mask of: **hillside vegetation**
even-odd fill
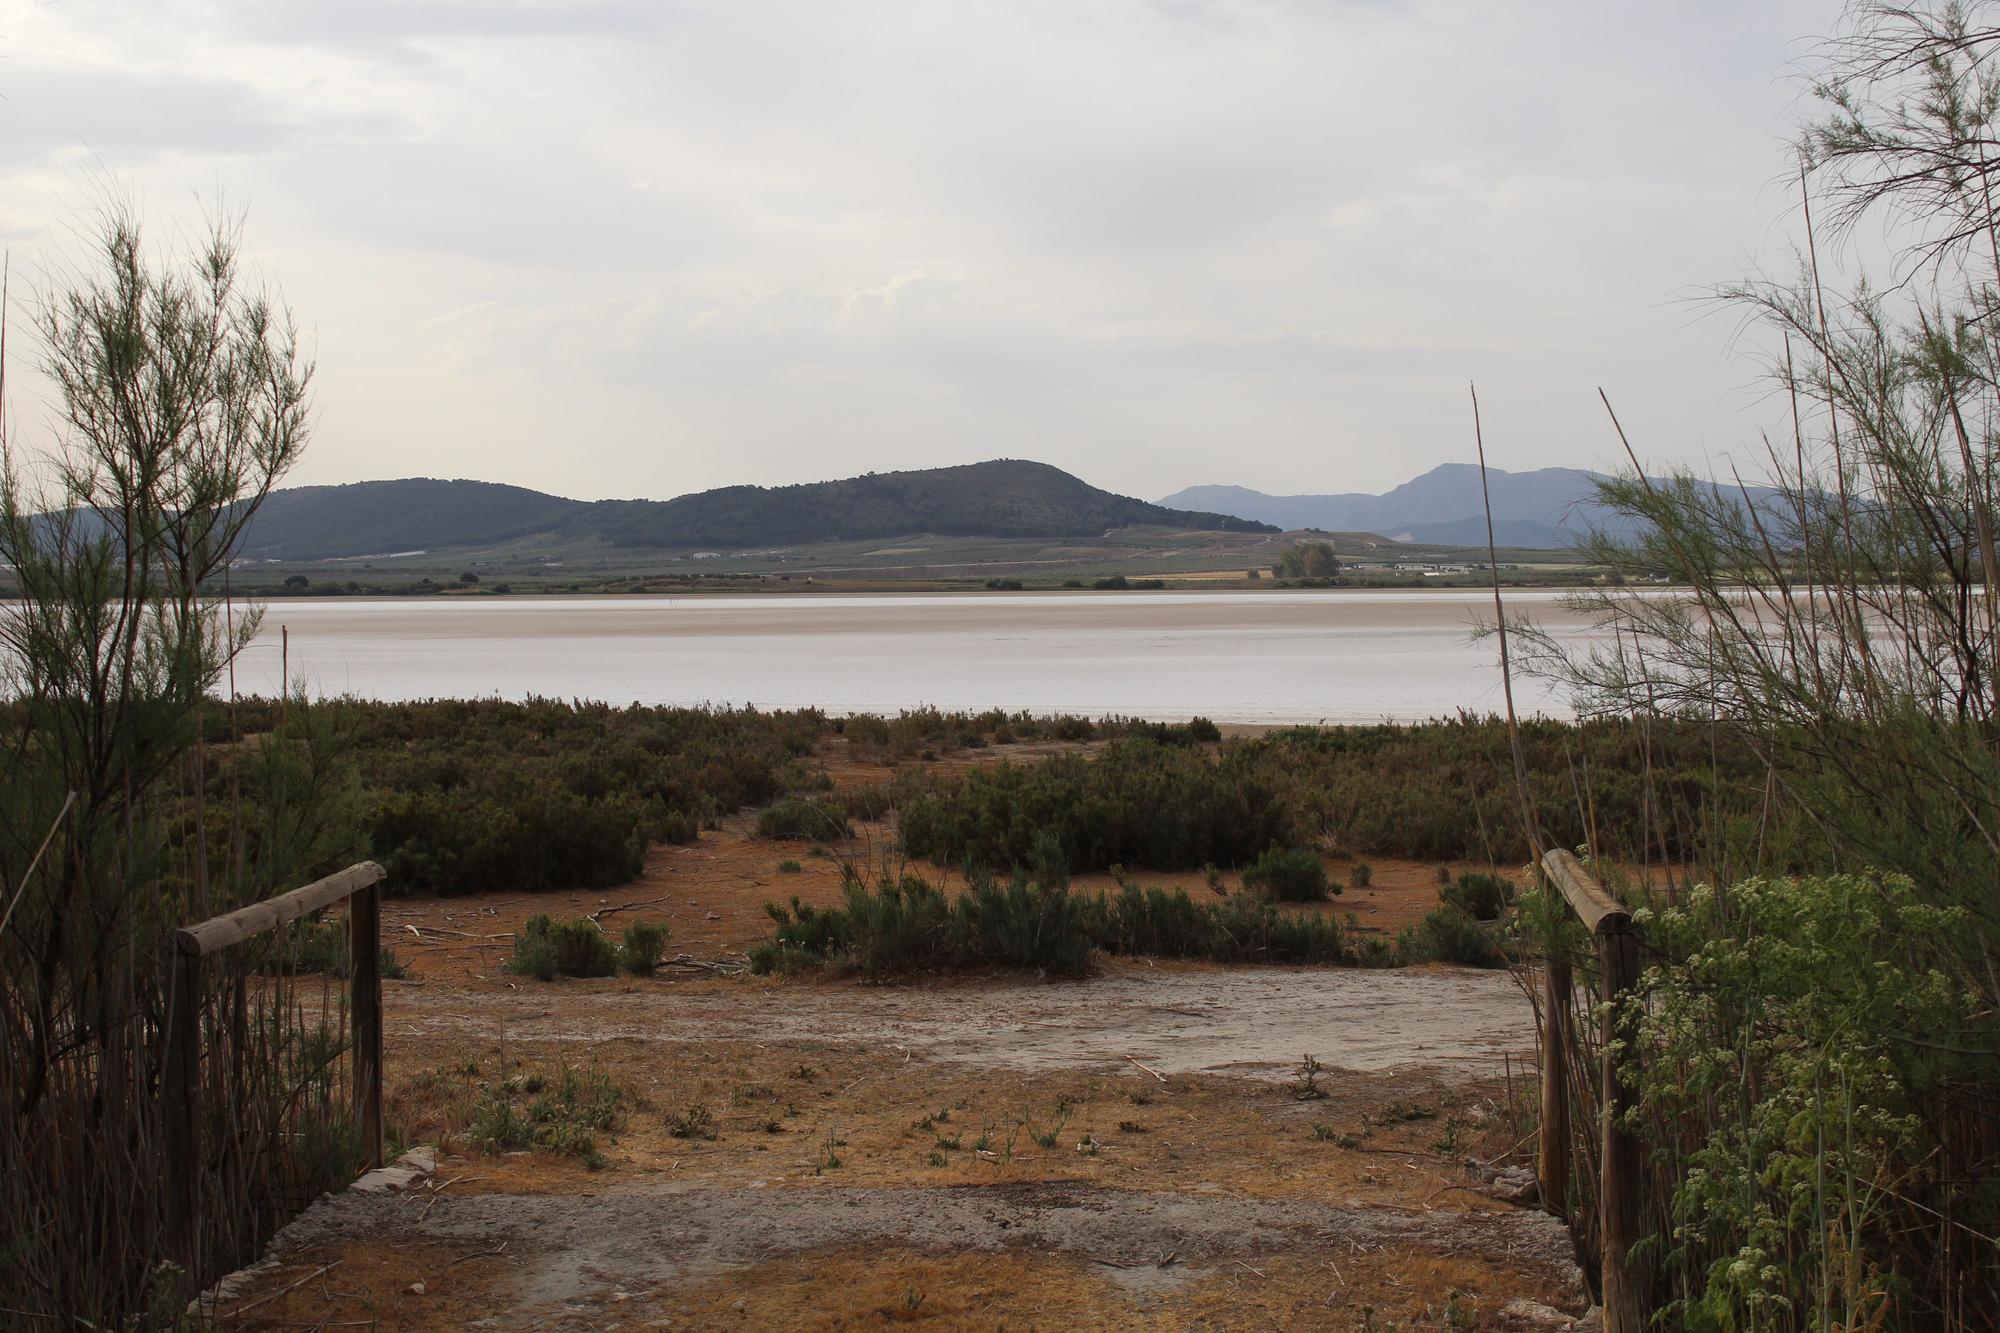
[[[546,531],[592,508],[589,504],[523,488],[477,481],[415,478],[280,490],[270,494],[247,529],[240,552],[250,558],[313,560],[498,543]]]
[[[1166,508],[1099,489],[1051,465],[1021,460],[998,460],[955,467],[888,473],[776,488],[737,485],[666,500],[575,501],[518,487],[463,480],[410,479],[291,489],[271,495],[244,539],[243,554],[251,558],[298,561],[491,546],[536,536],[638,549],[746,548],[894,538],[918,533],[1005,538],[1096,539],[1110,530],[1134,527],[1248,533],[1276,531],[1263,523],[1216,513]]]

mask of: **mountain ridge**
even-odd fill
[[[1401,541],[1477,547],[1486,543],[1486,513],[1478,465],[1448,462],[1385,492],[1273,495],[1235,485],[1190,486],[1160,500],[1161,505],[1195,505],[1284,527],[1374,531]],[[1577,468],[1555,467],[1516,472],[1489,468],[1485,480],[1491,491],[1494,536],[1503,545],[1556,548],[1574,545],[1595,528],[1626,536],[1631,524],[1596,501],[1596,484],[1603,474]]]
[[[1220,513],[1161,506],[1097,488],[1054,466],[1027,460],[1001,459],[949,467],[884,473],[780,487],[734,486],[693,493],[668,500],[575,500],[509,485],[463,479],[412,478],[284,489],[272,492],[251,522],[239,550],[246,559],[323,560],[486,546],[546,534],[633,549],[749,548],[921,534],[1092,539],[1113,528],[1142,527],[1245,532],[1277,531],[1260,521]]]

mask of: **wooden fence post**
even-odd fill
[[[382,1032],[380,958],[380,883],[372,882],[349,898],[352,1049],[354,1117],[363,1148],[364,1170],[381,1166],[383,1157],[382,1091]]]
[[[1624,1128],[1623,1121],[1636,1100],[1617,1075],[1619,1047],[1629,1055],[1636,1049],[1636,1029],[1626,1012],[1626,1002],[1636,991],[1640,976],[1639,940],[1628,909],[1599,885],[1575,856],[1562,848],[1545,852],[1542,866],[1571,909],[1596,941],[1600,965],[1601,1022],[1600,1143],[1598,1170],[1600,1289],[1606,1333],[1637,1333],[1646,1328],[1652,1285],[1645,1265],[1632,1263],[1631,1250],[1644,1236],[1647,1215],[1643,1152],[1638,1138]],[[1544,1125],[1544,1153],[1549,1135]],[[1545,1080],[1544,1099],[1551,1095]],[[1554,1091],[1559,1103],[1564,1092]]]
[[[1539,1120],[1538,1180],[1543,1209],[1567,1223],[1569,1219],[1568,1193],[1570,1141],[1567,1064],[1573,971],[1568,961],[1550,957],[1545,962],[1543,1003],[1541,1093]]]
[[[1639,941],[1628,916],[1601,921],[1598,936],[1604,1002],[1601,1034],[1603,1046],[1601,1079],[1602,1135],[1600,1170],[1602,1300],[1607,1333],[1636,1333],[1645,1328],[1650,1283],[1642,1265],[1634,1265],[1630,1252],[1646,1230],[1644,1166],[1640,1141],[1622,1123],[1636,1098],[1618,1075],[1619,1049],[1630,1055],[1636,1034],[1626,1012],[1626,1003],[1636,991],[1640,973]]]
[[[203,1273],[199,1193],[204,1164],[199,1105],[203,964],[201,954],[175,949],[173,994],[168,1022],[162,1074],[163,1125],[169,1178],[170,1249],[191,1278]]]

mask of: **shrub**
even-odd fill
[[[341,920],[327,920],[308,917],[294,922],[264,937],[250,947],[261,951],[257,969],[273,975],[308,974],[319,973],[345,979],[350,975],[346,923]],[[378,970],[384,980],[402,980],[408,977],[408,970],[392,949],[384,947],[378,950]]]
[[[1183,891],[1123,883],[1116,895],[1081,895],[1018,870],[1005,884],[977,874],[964,894],[953,898],[914,874],[870,887],[849,875],[843,906],[822,910],[793,899],[790,908],[766,905],[776,925],[775,937],[751,950],[752,971],[769,974],[825,965],[870,974],[892,974],[917,970],[997,966],[1075,976],[1085,970],[1093,947],[1116,953],[1235,962],[1322,963],[1343,961],[1343,932],[1333,919],[1309,914],[1288,915],[1263,902],[1241,897],[1220,904],[1196,903]]]
[[[510,971],[551,981],[557,975],[596,977],[613,975],[619,966],[618,949],[591,920],[584,917],[557,922],[544,913],[528,919],[515,942]]]
[[[1303,848],[1284,850],[1270,848],[1243,872],[1244,887],[1256,890],[1274,901],[1291,902],[1317,902],[1329,897],[1330,887],[1322,860],[1316,852]]]
[[[642,1104],[638,1097],[596,1067],[580,1071],[565,1064],[552,1080],[533,1074],[510,1077],[488,1086],[477,1103],[467,1135],[475,1147],[488,1154],[538,1148],[581,1159],[593,1171],[605,1165],[595,1134],[622,1128],[628,1109]]]
[[[1002,867],[1025,864],[1035,837],[1046,834],[1057,841],[1068,864],[1079,870],[1103,870],[1115,864],[1169,870],[1249,861],[1270,846],[1294,846],[1299,839],[1293,814],[1249,749],[1226,744],[1218,753],[1131,736],[1115,741],[1094,759],[1067,753],[1029,764],[1001,764],[938,780],[903,806],[899,824],[905,851],[945,864]]]
[[[1468,872],[1445,884],[1441,894],[1443,901],[1476,920],[1494,921],[1499,919],[1515,896],[1514,885],[1502,876],[1485,872]]]
[[[1076,974],[1085,969],[1092,941],[1078,904],[1063,887],[1045,888],[1019,873],[1003,888],[987,877],[977,877],[965,894],[951,898],[917,875],[907,875],[869,887],[849,871],[841,908],[817,909],[794,898],[789,910],[772,903],[765,908],[776,924],[774,941],[751,952],[752,970],[764,972],[825,964],[871,974],[970,966],[1004,966]]]
[[[1492,935],[1475,920],[1456,907],[1444,906],[1430,910],[1422,920],[1398,934],[1397,955],[1402,963],[1443,962],[1486,968],[1504,966],[1506,959]]]
[[[1356,887],[1369,887],[1372,882],[1372,868],[1367,862],[1356,862],[1351,868],[1350,877]]]
[[[779,874],[796,874],[802,872],[802,865],[798,860],[788,858],[778,862],[776,869]]]
[[[787,797],[759,812],[756,824],[756,835],[762,838],[812,841],[853,836],[844,805],[832,799],[810,800],[797,797]]]
[[[648,975],[657,969],[664,955],[666,945],[671,937],[670,928],[663,922],[634,922],[623,931],[619,957],[625,970],[634,975]]]
[[[1991,1176],[1945,1170],[1941,1152],[1991,1159],[1991,1122],[1981,1120],[1953,1056],[1980,1049],[1992,1060],[1992,1015],[1965,977],[1946,971],[1941,954],[1974,925],[1966,910],[1927,904],[1911,880],[1885,874],[1740,880],[1722,892],[1704,885],[1642,924],[1660,961],[1647,971],[1631,1016],[1647,1058],[1630,1067],[1639,1091],[1638,1119],[1660,1178],[1671,1182],[1671,1215],[1680,1222],[1662,1240],[1668,1270],[1689,1276],[1690,1289],[1661,1315],[1692,1327],[1744,1326],[1740,1311],[1782,1307],[1804,1293],[1861,1289],[1861,1308],[1893,1309],[1899,1273],[1924,1273],[1935,1260],[1934,1238],[1919,1239],[1903,1229],[1936,1212],[1992,1216]],[[1736,1258],[1745,1251],[1771,1256],[1767,1264],[1746,1265]],[[1941,1120],[1953,1127],[1941,1144],[1929,1127]],[[1886,1327],[1937,1327],[1921,1317]],[[1711,1120],[1719,1103],[1730,1107],[1726,1122]]]

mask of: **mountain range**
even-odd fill
[[[739,549],[895,537],[916,534],[1074,539],[1100,538],[1107,530],[1132,527],[1257,533],[1277,531],[1260,520],[1161,506],[1102,490],[1048,464],[1019,460],[996,460],[969,465],[888,473],[783,487],[732,486],[664,500],[578,501],[501,483],[421,478],[293,488],[271,492],[253,520],[239,549],[245,558],[304,561],[483,547],[544,535],[638,549]]]
[[[1488,540],[1479,468],[1472,464],[1444,464],[1385,493],[1273,495],[1229,484],[1188,487],[1158,501],[1163,506],[1197,507],[1273,524],[1288,530],[1304,528],[1374,532],[1403,542],[1480,547]],[[1495,537],[1500,545],[1546,549],[1572,546],[1595,526],[1620,536],[1629,535],[1629,521],[1596,503],[1596,484],[1601,474],[1575,468],[1548,468],[1519,472],[1488,469]]]

